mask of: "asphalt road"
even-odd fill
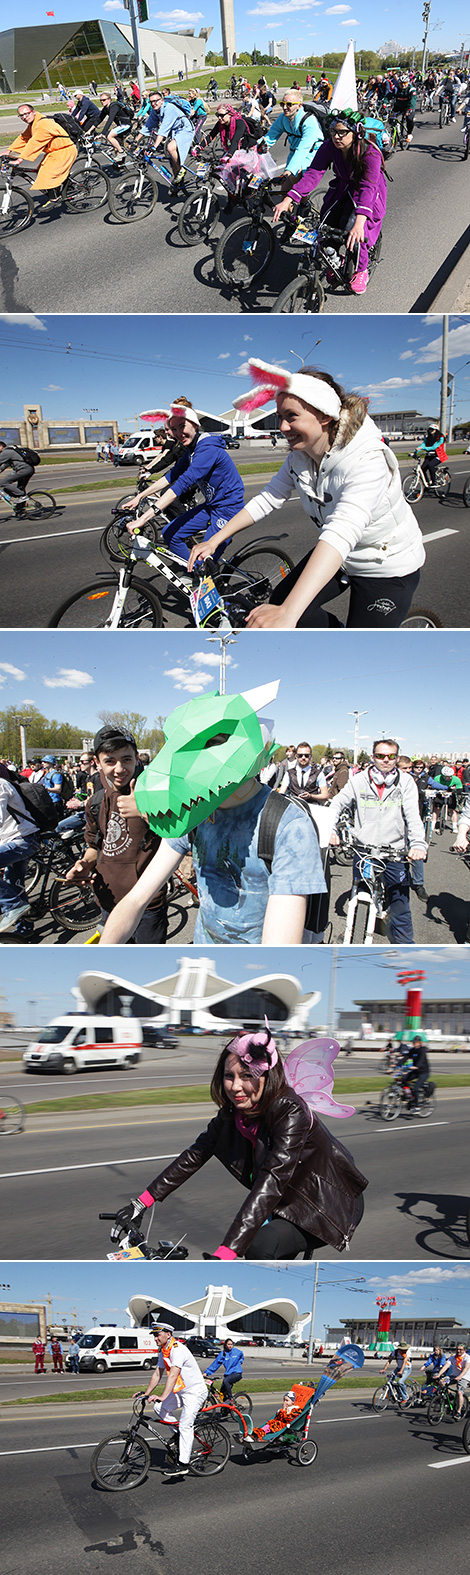
[[[27,524],[0,512],[0,554],[3,570],[0,592],[0,627],[46,627],[61,602],[111,568],[99,553],[99,537],[110,519],[113,496],[98,491],[94,494],[67,494],[59,500],[59,508],[53,518]],[[427,557],[414,603],[437,614],[445,627],[468,627],[469,620],[470,512],[462,502],[463,485],[470,473],[470,458],[463,456],[451,460],[452,490],[442,503],[427,493],[414,509],[425,539]],[[273,541],[297,563],[312,546],[311,525],[296,499],[265,520],[263,525],[254,525],[238,539],[237,547],[261,537]],[[194,626],[186,605],[171,592],[165,579],[139,566],[139,576],[148,577],[162,600],[164,629]],[[332,601],[330,608],[340,619],[347,616],[348,594]],[[260,490],[264,480],[248,478],[245,485],[247,502]],[[119,475],[116,497],[127,489],[128,478],[133,486],[135,478]],[[54,488],[54,475],[46,475],[43,484]],[[407,462],[402,473],[406,474],[413,467]]]
[[[29,1119],[24,1133],[10,1136],[2,1149],[0,1179],[3,1199],[2,1258],[104,1259],[109,1249],[108,1226],[98,1220],[99,1211],[114,1211],[135,1195],[204,1128],[213,1111],[209,1105],[197,1107],[145,1107]],[[350,1259],[380,1258],[386,1241],[389,1258],[417,1257],[425,1261],[470,1257],[466,1231],[468,1155],[470,1104],[466,1091],[439,1090],[435,1112],[427,1122],[406,1115],[390,1125],[381,1122],[373,1096],[359,1096],[358,1109],[338,1133],[369,1180],[363,1221],[352,1239]],[[156,1211],[150,1238],[154,1245],[160,1237],[184,1242],[193,1260],[216,1248],[243,1200],[237,1182],[213,1160]]]
[[[221,313],[270,311],[280,291],[296,276],[298,255],[277,246],[270,268],[257,290],[242,298],[220,284],[215,273],[213,244],[187,248],[180,240],[176,227],[181,199],[169,200],[166,188],[150,217],[137,224],[118,224],[107,209],[80,215],[55,210],[6,242],[2,261],[0,299],[3,312],[102,312]],[[387,168],[394,181],[388,187],[388,210],[384,228],[383,259],[364,297],[329,293],[326,310],[339,313],[412,311],[429,307],[442,279],[429,291],[431,282],[467,229],[464,204],[466,173],[461,164],[462,120],[439,131],[437,112],[417,115],[413,145],[407,152],[396,152]],[[219,331],[213,326],[213,345],[219,344]],[[222,233],[222,224],[217,227],[214,240]],[[286,159],[283,147],[278,158]]]
[[[53,1575],[107,1572],[111,1555],[124,1575],[178,1575],[189,1567],[193,1575],[252,1575],[253,1568],[268,1567],[276,1575],[291,1569],[305,1575],[313,1562],[327,1575],[346,1567],[349,1575],[362,1575],[372,1562],[382,1575],[440,1575],[443,1568],[467,1575],[469,1525],[467,1487],[470,1457],[463,1455],[459,1427],[431,1429],[419,1412],[399,1417],[390,1412],[375,1416],[368,1397],[344,1392],[314,1411],[309,1434],[318,1444],[317,1462],[306,1471],[280,1453],[263,1451],[246,1465],[236,1445],[223,1473],[206,1481],[191,1477],[175,1485],[161,1477],[162,1453],[156,1447],[148,1480],[130,1494],[110,1494],[92,1487],[89,1464],[91,1449],[100,1438],[127,1424],[129,1408],[113,1409],[113,1418],[88,1405],[52,1417],[38,1408],[8,1421],[4,1431],[2,1467],[5,1487],[2,1555],[3,1575]],[[270,1413],[265,1401],[254,1406],[256,1426]]]

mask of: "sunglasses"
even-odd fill
[[[342,139],[348,135],[349,135],[351,128],[347,128],[347,127],[343,129],[335,127],[332,132],[332,135],[337,138]]]
[[[376,752],[374,758],[379,761],[386,760],[396,760],[398,757],[396,753],[392,754],[385,752],[379,755]]]

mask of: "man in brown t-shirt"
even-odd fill
[[[150,830],[146,822],[139,814],[133,798],[133,791],[139,768],[137,746],[133,736],[106,724],[95,737],[93,748],[99,771],[100,785],[86,804],[85,853],[68,872],[66,878],[71,881],[92,881],[105,920],[116,905],[133,887],[154,856],[160,844],[160,838]],[[166,943],[167,933],[166,889],[155,897],[142,916],[131,940],[140,943]]]

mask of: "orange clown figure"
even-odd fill
[[[298,1417],[314,1393],[313,1386],[306,1386],[294,1383],[291,1390],[284,1394],[282,1406],[275,1415],[259,1428],[254,1428],[252,1438],[261,1440],[269,1434],[273,1434],[282,1430]]]
[[[59,124],[54,119],[41,116],[31,104],[21,103],[18,107],[18,115],[25,125],[25,130],[15,139],[8,151],[10,163],[17,165],[23,162],[34,162],[39,156],[43,155],[41,164],[32,186],[32,190],[48,190],[62,185],[69,173],[76,159],[78,150],[71,139]]]

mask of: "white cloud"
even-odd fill
[[[305,10],[311,10],[313,7],[321,4],[321,0],[259,0],[259,4],[253,10],[248,10],[247,14],[257,16],[267,16],[286,15]]]
[[[231,353],[229,352],[223,352],[219,354],[218,359],[226,359],[230,358]]]
[[[63,385],[56,385],[52,384],[44,385],[44,391],[63,391]]]
[[[175,9],[172,11],[158,11],[151,14],[153,18],[160,19],[182,23],[192,23],[203,18],[204,14],[199,12],[195,13],[190,13],[183,10]]]
[[[376,394],[380,391],[386,391],[397,390],[414,385],[420,386],[426,383],[435,381],[435,372],[422,374],[421,376],[415,375],[408,378],[393,377],[373,384],[363,385],[363,392]]]
[[[249,362],[242,362],[241,364],[234,374],[236,376],[240,376],[247,377],[250,373],[250,369]]]
[[[200,653],[198,652],[191,657],[191,661],[195,663],[199,663],[203,666],[212,667],[219,667],[220,658],[216,652],[212,653]],[[234,666],[238,666],[229,652],[226,655],[226,665]]]
[[[14,679],[19,682],[26,680],[26,673],[10,664],[4,662],[0,662],[0,672],[5,675]],[[3,684],[6,680],[6,678],[0,677],[0,683]]]
[[[121,0],[104,0],[104,9],[111,10],[116,10],[123,11],[125,8]]]
[[[330,8],[325,11],[325,15],[336,15],[343,14],[351,10],[351,7],[347,5],[337,5]]]
[[[191,694],[196,694],[204,692],[205,686],[209,685],[211,681],[210,674],[198,669],[192,673],[188,667],[180,666],[165,671],[164,676],[169,676],[173,681],[175,688],[179,689]]]
[[[470,356],[470,321],[466,321],[450,331],[448,348],[449,358]],[[421,349],[417,358],[418,362],[440,361],[442,354],[442,343],[441,332],[438,336]]]
[[[252,338],[253,337],[247,334],[244,334],[243,336],[244,342],[253,342]]]
[[[401,354],[399,358],[400,360],[413,359],[415,353],[411,351],[406,351]]]
[[[6,314],[0,313],[0,319],[10,326],[20,326],[37,330],[47,331],[46,325],[34,314],[12,313]]]
[[[57,675],[53,678],[43,678],[44,686],[50,688],[57,688],[62,687],[74,689],[80,689],[94,683],[92,676],[80,669],[59,669]]]

